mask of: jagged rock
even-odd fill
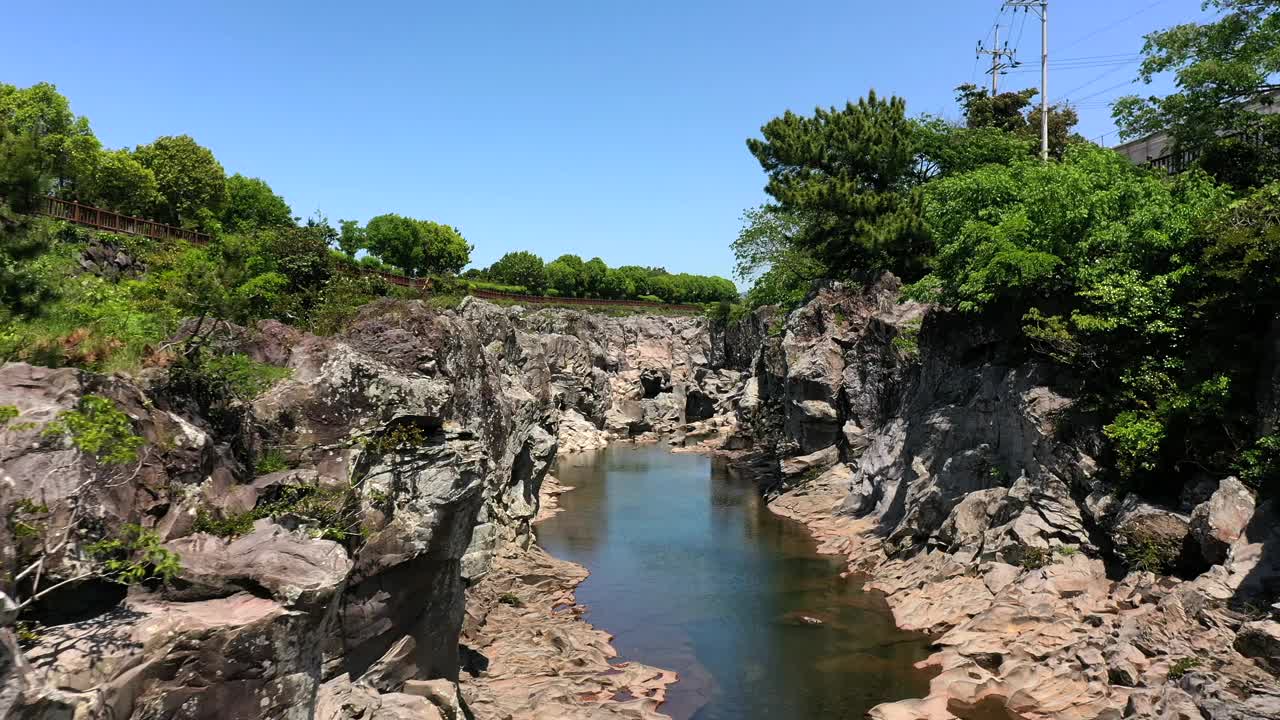
[[[1190,522],[1191,532],[1198,544],[1203,558],[1211,565],[1220,564],[1226,560],[1228,549],[1241,535],[1254,515],[1255,505],[1253,494],[1234,477],[1228,477],[1221,482],[1218,487],[1207,500],[1196,506],[1192,513]]]
[[[1280,623],[1273,620],[1261,620],[1244,624],[1237,635],[1234,646],[1242,655],[1255,659],[1276,673],[1280,673]]]

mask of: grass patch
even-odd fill
[[[1177,680],[1181,678],[1193,669],[1201,665],[1203,661],[1197,657],[1184,657],[1175,661],[1170,667],[1167,673],[1168,680]]]
[[[341,542],[364,536],[359,526],[358,514],[350,508],[351,493],[349,488],[328,488],[308,485],[281,486],[261,497],[252,510],[219,519],[207,511],[198,511],[195,531],[230,538],[248,534],[257,520],[292,515],[311,528],[311,534],[315,537]]]
[[[293,466],[281,450],[277,448],[268,448],[259,456],[255,464],[255,473],[259,476],[281,471],[291,469]]]

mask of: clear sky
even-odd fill
[[[657,264],[678,271],[731,275],[731,251],[742,209],[763,202],[763,175],[743,143],[766,121],[787,109],[803,112],[857,98],[870,88],[907,97],[909,112],[955,115],[952,89],[961,82],[985,82],[973,50],[995,22],[1000,0],[735,0],[581,0],[358,2],[279,0],[158,3],[68,0],[57,4],[7,2],[0,46],[0,81],[25,86],[42,80],[55,83],[108,146],[132,146],[165,134],[189,134],[213,150],[228,171],[264,178],[304,217],[319,209],[334,222],[392,212],[455,224],[475,247],[473,264],[486,265],[508,250],[531,249],[549,260],[564,252],[603,257],[610,265]],[[1070,90],[1081,103],[1081,132],[1093,139],[1113,129],[1102,101],[1124,93],[1136,66],[1099,64],[1136,57],[1145,32],[1200,16],[1199,0],[1053,0],[1050,9],[1050,52],[1065,65],[1050,74],[1050,99]],[[1029,72],[1004,78],[1007,87],[1038,85],[1039,22],[1005,13],[1001,35],[1015,39]]]

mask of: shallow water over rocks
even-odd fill
[[[724,464],[700,455],[672,453],[662,445],[616,445],[600,451],[560,458],[557,477],[574,490],[559,497],[562,512],[538,525],[538,540],[553,555],[587,566],[592,576],[577,589],[578,601],[588,607],[587,621],[612,634],[621,658],[679,671],[682,680],[671,688],[662,711],[678,719],[857,718],[877,703],[927,694],[928,677],[912,665],[927,656],[925,637],[896,629],[881,596],[862,591],[857,579],[841,578],[842,559],[817,555],[814,542],[800,524],[771,514],[751,481],[736,476]]]

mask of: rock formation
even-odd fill
[[[843,553],[887,598],[900,626],[936,634],[937,653],[926,662],[937,672],[929,697],[881,705],[872,714],[878,718],[1088,718],[1101,717],[1280,718],[1280,691],[1274,670],[1274,621],[1258,617],[1278,613],[1280,518],[1233,477],[1192,488],[1182,506],[1166,506],[1121,492],[1100,469],[1099,423],[1075,403],[1075,381],[1062,369],[1015,351],[1004,328],[900,299],[897,280],[888,275],[865,289],[828,284],[765,338],[753,361],[754,378],[736,399],[736,415],[729,431],[703,445],[755,464],[777,511],[808,523],[827,551]]]
[[[12,364],[0,368],[0,406],[14,406],[19,416],[1,428],[0,528],[11,538],[15,521],[40,542],[5,546],[0,558],[10,579],[39,560],[40,589],[68,581],[24,614],[45,624],[25,631],[21,651],[11,630],[0,630],[1,714],[19,717],[352,718],[455,717],[466,585],[485,577],[511,550],[529,547],[541,482],[561,443],[570,449],[597,446],[608,439],[669,434],[683,427],[690,390],[700,413],[712,412],[740,375],[711,365],[711,336],[704,318],[602,317],[567,311],[524,312],[468,299],[458,311],[438,312],[416,301],[368,305],[347,331],[334,338],[314,337],[270,320],[250,329],[190,323],[182,332],[214,349],[288,369],[290,375],[253,399],[214,398],[182,373],[153,367],[130,378]],[[116,467],[47,430],[88,396],[105,398],[128,415],[127,425],[144,440],[139,460]],[[140,525],[182,566],[173,582],[123,585],[83,571],[102,540],[124,536]],[[641,701],[602,695],[601,703],[652,708],[664,684],[636,665],[637,681],[616,678],[601,685],[647,693]],[[32,587],[29,581],[5,585],[6,625],[17,617],[12,608]],[[283,458],[288,470],[255,474],[254,460],[270,454]],[[600,663],[610,654],[606,638],[590,639]],[[566,598],[581,577],[561,567]]]
[[[691,317],[606,317],[573,311],[503,308],[469,298],[455,311],[436,311],[419,302],[376,302],[335,338],[314,337],[269,320],[252,328],[192,323],[180,335],[287,370],[289,375],[254,397],[223,397],[176,364],[121,377],[11,363],[0,369],[0,404],[17,410],[0,428],[0,532],[15,541],[1,545],[0,714],[21,718],[462,718],[465,694],[480,717],[655,717],[670,673],[615,659],[607,637],[579,621],[572,594],[583,570],[546,556],[531,543],[545,478],[557,453],[595,448],[613,440],[666,438],[681,450],[726,453],[757,472],[775,510],[807,522],[827,551],[843,553],[887,598],[900,625],[937,636],[930,695],[879,706],[879,718],[1278,717],[1280,522],[1277,510],[1235,479],[1204,479],[1175,501],[1127,495],[1106,479],[1098,421],[1079,405],[1070,373],[1011,347],[1008,329],[900,299],[898,282],[888,276],[864,289],[828,284],[789,316],[767,307],[730,324]],[[109,400],[143,441],[136,462],[107,463],[99,446],[49,429],[91,397]],[[121,537],[159,563],[172,554],[182,562],[172,581],[124,583],[91,569]],[[42,625],[14,625],[38,575],[38,588],[59,586],[20,613]],[[286,467],[254,467],[266,456]]]

